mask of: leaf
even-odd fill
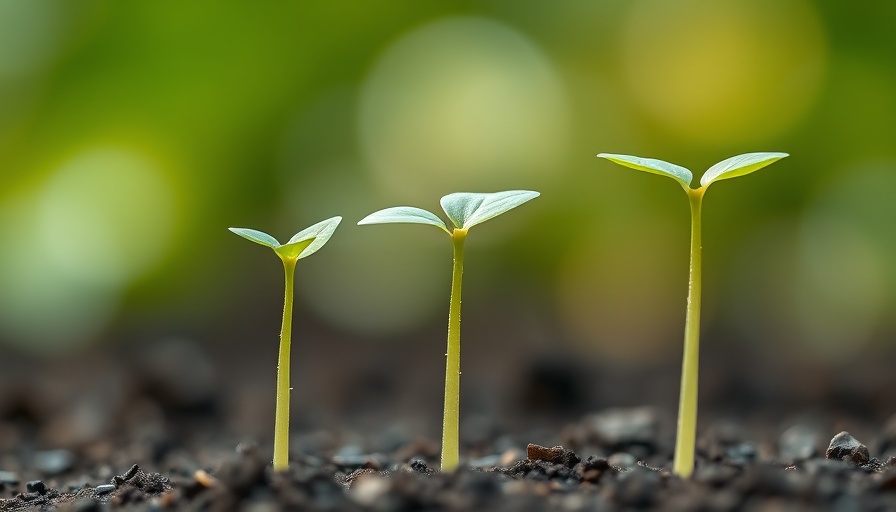
[[[714,165],[704,173],[700,181],[701,185],[704,187],[715,181],[737,177],[754,172],[775,162],[785,157],[790,156],[786,153],[774,152],[758,152],[743,154],[729,158]]]
[[[253,242],[275,249],[281,245],[275,238],[268,234],[257,230],[246,228],[236,228],[230,227],[229,230],[234,233]]]
[[[419,208],[407,206],[400,206],[398,207],[392,207],[377,211],[367,216],[358,222],[358,225],[396,223],[408,223],[427,224],[436,226],[450,234],[444,221],[431,212]]]
[[[647,172],[667,176],[673,178],[685,187],[690,189],[690,184],[693,178],[691,171],[681,166],[660,160],[627,155],[616,154],[600,153],[597,157],[604,158],[620,165]]]
[[[298,259],[302,259],[316,252],[327,243],[342,220],[342,216],[336,216],[317,223],[301,231],[295,235],[285,244],[280,249],[291,247],[290,254],[294,251]]]
[[[440,202],[443,209],[451,221],[457,228],[468,229],[475,225],[482,223],[539,196],[539,192],[523,190],[512,190],[493,193],[452,193],[441,198]]]

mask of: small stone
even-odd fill
[[[36,480],[34,481],[30,481],[26,483],[26,490],[30,493],[36,493],[41,495],[46,494],[47,488],[44,482],[40,480]]]
[[[103,495],[108,494],[115,490],[115,485],[109,484],[105,484],[94,487],[94,490],[97,495]]]
[[[778,442],[780,458],[790,462],[796,462],[809,459],[816,455],[819,437],[815,430],[805,425],[794,425],[783,432],[780,437]]]
[[[218,480],[203,470],[199,469],[194,472],[194,480],[198,483],[203,487],[208,488],[212,488],[218,485]]]
[[[581,459],[571,450],[567,450],[561,446],[555,446],[550,448],[531,443],[527,445],[527,458],[530,460],[539,460],[551,463],[564,465],[568,467],[572,467],[579,463]]]
[[[854,438],[847,432],[843,431],[832,438],[829,446],[825,453],[825,457],[829,459],[843,460],[848,459],[856,465],[861,465],[869,462],[870,455],[867,447]]]

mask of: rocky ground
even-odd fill
[[[587,399],[565,405],[563,411],[583,409],[572,414],[531,416],[534,411],[522,410],[505,421],[473,411],[462,426],[462,467],[453,473],[439,473],[437,436],[418,433],[412,414],[386,411],[401,428],[371,428],[362,408],[352,401],[338,428],[311,428],[311,420],[294,424],[290,471],[277,474],[270,470],[269,403],[255,404],[259,386],[238,379],[226,385],[231,370],[190,343],[155,344],[152,353],[126,357],[119,355],[95,356],[76,365],[55,362],[39,369],[21,364],[7,365],[0,376],[0,511],[41,510],[286,510],[371,511],[466,510],[513,511],[561,510],[578,511],[653,510],[696,511],[813,510],[853,511],[896,510],[896,417],[877,422],[882,413],[856,414],[869,402],[861,402],[854,410],[775,417],[735,416],[716,412],[724,407],[704,397],[699,431],[696,472],[687,481],[670,474],[675,419],[668,409],[654,406],[605,407],[588,411]],[[576,394],[563,374],[571,368],[561,365],[562,371],[527,372],[539,376],[531,395]],[[328,401],[338,401],[338,395],[324,395]],[[847,426],[856,436],[840,431]]]

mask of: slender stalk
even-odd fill
[[[706,187],[695,189],[686,188],[689,197],[691,216],[690,272],[685,331],[684,353],[683,357],[678,422],[673,471],[678,477],[687,478],[692,474],[694,467],[697,409],[697,395],[699,360],[700,315],[701,305],[701,219],[702,199]]]
[[[463,266],[463,256],[464,244],[467,231],[459,228],[454,230],[451,236],[453,244],[453,262],[452,285],[449,314],[446,362],[445,391],[443,425],[441,464],[441,472],[452,471],[459,464],[459,403],[460,381],[460,339],[461,297]]]
[[[283,258],[285,274],[285,283],[284,306],[279,348],[276,399],[273,467],[275,471],[285,471],[288,466],[288,459],[290,388],[290,358],[294,284],[294,274],[297,258]]]

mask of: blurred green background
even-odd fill
[[[244,342],[273,357],[282,296],[281,268],[274,255],[227,232],[229,225],[263,229],[283,240],[306,226],[337,214],[346,218],[327,247],[298,265],[296,326],[307,343],[428,343],[441,356],[450,282],[450,242],[438,230],[417,226],[355,226],[358,219],[379,208],[403,204],[438,210],[438,197],[456,191],[540,190],[542,197],[473,231],[468,241],[463,339],[499,350],[565,351],[577,357],[635,366],[679,361],[687,282],[688,213],[686,199],[675,183],[594,158],[599,151],[661,158],[691,168],[697,177],[716,161],[748,151],[786,151],[793,156],[751,176],[715,185],[706,198],[704,213],[704,344],[831,362],[892,350],[896,294],[896,65],[896,2],[649,0],[528,2],[511,1],[143,2],[29,0],[0,2],[0,351],[66,355],[88,346],[150,341],[157,336],[186,335],[221,347]]]

